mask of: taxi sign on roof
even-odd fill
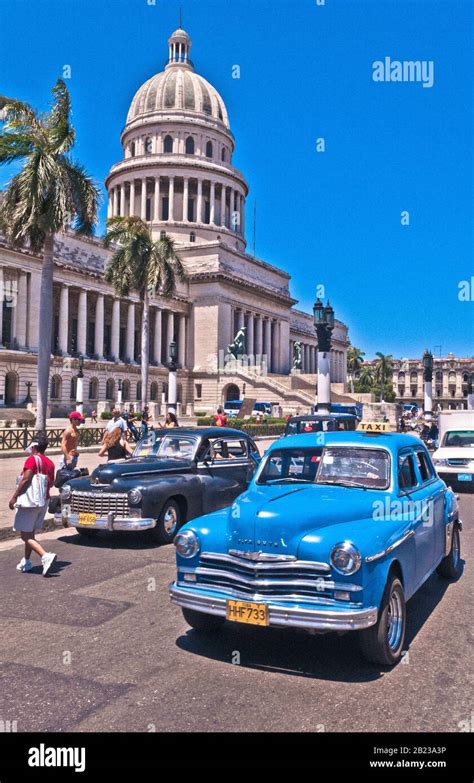
[[[371,433],[380,433],[391,432],[392,430],[391,426],[389,422],[379,422],[361,421],[358,425],[357,430],[366,432]]]

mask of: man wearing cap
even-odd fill
[[[70,425],[66,428],[62,434],[61,445],[61,449],[63,456],[60,464],[60,468],[74,469],[76,467],[78,459],[78,452],[77,448],[78,444],[78,427],[83,421],[82,415],[77,411],[72,411],[69,416]]]
[[[35,532],[43,529],[44,519],[48,505],[49,493],[54,480],[54,463],[44,454],[48,444],[45,434],[39,434],[27,450],[29,456],[24,464],[22,473],[15,491],[9,502],[9,508],[16,511],[13,529],[21,533],[21,537],[25,545],[24,556],[16,568],[21,572],[31,571],[32,565],[30,558],[32,551],[36,552],[41,558],[43,569],[43,576],[46,576],[57,557],[54,553],[46,552],[43,548],[35,539]],[[38,471],[47,476],[47,497],[44,506],[17,506],[19,496],[28,490],[33,477]]]

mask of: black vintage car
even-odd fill
[[[313,414],[294,416],[287,421],[284,436],[306,433],[338,431],[354,431],[357,427],[357,419],[355,415],[342,413],[331,413],[327,414]]]
[[[181,525],[198,516],[230,505],[247,487],[260,460],[260,454],[255,443],[247,434],[235,429],[218,427],[159,429],[137,445],[132,458],[102,464],[95,469],[91,476],[75,479],[64,485],[61,490],[61,514],[63,523],[76,527],[79,533],[91,537],[99,530],[118,531],[150,531],[156,543],[170,543]]]

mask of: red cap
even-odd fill
[[[78,411],[74,411],[69,414],[69,419],[72,420],[72,419],[82,421],[83,417]]]

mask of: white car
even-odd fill
[[[438,474],[446,483],[461,491],[474,491],[474,412],[466,411],[462,418],[458,415],[454,414],[441,423],[445,425],[440,427],[440,445],[433,455],[433,461]],[[440,420],[444,415],[440,414]]]

